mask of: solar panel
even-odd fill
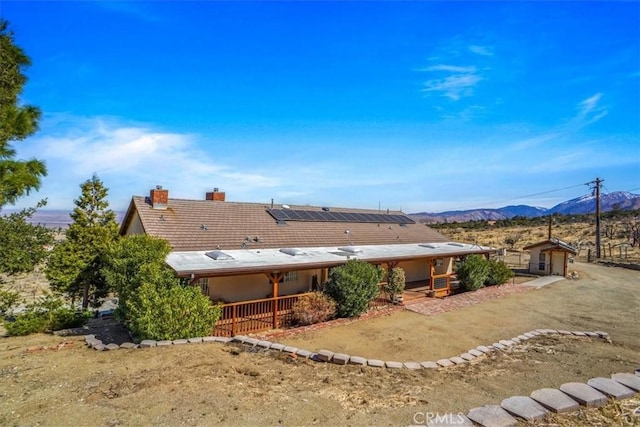
[[[372,213],[350,212],[317,211],[307,210],[283,209],[267,209],[267,211],[272,217],[278,221],[295,221],[318,222],[338,222],[361,223],[376,223],[409,224],[415,224],[415,221],[405,215],[395,214],[382,214]]]

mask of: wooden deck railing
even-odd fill
[[[293,312],[292,307],[299,298],[307,294],[294,295],[232,303],[222,304],[222,315],[212,331],[212,335],[229,337],[237,335],[259,332],[277,328],[291,326],[293,319]],[[383,308],[392,304],[382,292],[370,303],[369,308],[374,309]]]
[[[220,319],[216,324],[213,331],[213,335],[222,336],[231,336],[274,329],[284,326],[290,326],[292,319],[292,308],[295,302],[302,296],[307,294],[296,294],[298,295],[285,296],[225,304],[222,307],[222,314]]]

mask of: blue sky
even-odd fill
[[[49,171],[40,191],[20,201],[19,208],[47,196],[50,208],[70,209],[82,183],[96,173],[110,190],[111,208],[124,210],[132,195],[146,195],[157,183],[169,189],[171,197],[200,199],[215,186],[227,193],[227,200],[257,202],[399,209],[409,213],[526,204],[546,207],[590,192],[583,184],[598,177],[605,179],[605,191],[636,190],[640,187],[640,2],[431,2],[338,2],[316,1],[258,2],[201,2],[3,1],[0,6],[1,17],[10,21],[17,42],[33,60],[22,101],[39,106],[44,114],[39,133],[15,145],[21,158],[35,156],[46,161]]]

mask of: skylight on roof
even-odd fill
[[[235,259],[231,256],[221,251],[217,250],[213,250],[213,251],[206,252],[205,255],[215,260],[232,260]]]
[[[281,248],[279,251],[288,255],[295,256],[308,255],[303,250],[296,248]]]
[[[433,249],[437,249],[438,246],[434,245],[436,244],[420,244],[419,246],[426,248]]]
[[[464,247],[464,244],[453,242],[448,242],[450,243],[446,243],[450,246]]]
[[[343,247],[339,247],[338,249],[341,251],[354,254],[363,252],[362,251],[362,249],[354,246],[347,246]]]

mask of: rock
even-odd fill
[[[203,343],[212,343],[216,342],[216,337],[212,336],[206,336],[208,337],[203,337],[202,340]],[[174,340],[174,344],[175,346],[175,342]]]
[[[332,357],[333,357],[334,353],[328,350],[321,349],[317,354],[318,361],[319,360],[323,362],[327,362],[331,361]]]
[[[441,359],[435,362],[442,367],[448,367],[456,365],[451,360],[447,359]]]
[[[243,335],[237,335],[231,338],[235,342],[244,343],[245,340],[249,338],[248,337]]]
[[[133,349],[138,348],[138,345],[130,342],[125,342],[120,345],[120,348],[125,349]]]
[[[359,365],[367,365],[367,359],[362,357],[356,356],[351,356],[348,363],[350,364]]]
[[[196,344],[201,343],[203,342],[202,337],[195,337],[191,338],[188,338],[187,341],[191,344]]]
[[[157,341],[156,346],[159,347],[169,346],[173,345],[172,341],[168,340],[159,340],[161,341]]]
[[[142,340],[140,343],[139,347],[142,348],[147,348],[156,347],[157,343],[155,340]]]
[[[413,362],[409,361],[411,362],[406,362],[404,363],[404,367],[411,370],[418,370],[422,369],[422,366],[417,362]]]
[[[243,343],[243,344],[252,346],[256,346],[258,344],[259,340],[255,338],[246,338]]]
[[[513,427],[517,426],[517,420],[498,405],[484,405],[486,406],[471,409],[467,415],[470,420],[483,426],[492,427]]]
[[[332,358],[332,362],[339,365],[345,365],[349,361],[350,357],[349,355],[342,353],[335,353]]]
[[[499,350],[504,350],[508,347],[501,343],[494,343],[493,342],[492,347]]]
[[[469,353],[462,353],[459,357],[467,361],[470,361],[476,358],[471,354]]]
[[[379,368],[385,367],[385,365],[384,361],[375,359],[368,359],[367,361],[367,365],[373,367],[381,367]]]
[[[572,332],[565,330],[558,330],[558,332],[562,335],[572,335]]]
[[[435,362],[431,361],[424,361],[426,362],[421,362],[421,366],[426,369],[436,369],[440,366]]]
[[[106,350],[106,346],[103,344],[101,343],[94,346],[93,347],[94,349],[98,351],[102,351]]]
[[[214,336],[216,337],[213,337],[215,342],[226,343],[228,343],[232,341],[234,339],[230,337]]]
[[[105,346],[105,350],[111,351],[116,350],[118,350],[120,347],[120,345],[114,343],[110,343]]]
[[[285,345],[277,343],[272,343],[271,347],[269,348],[272,350],[280,351],[284,350],[285,346]]]
[[[188,344],[188,340],[186,339],[175,339],[177,340],[173,340],[173,345],[183,345]]]
[[[607,397],[597,390],[583,383],[575,382],[571,382],[560,385],[560,390],[582,405],[589,407],[600,407],[607,403]]]
[[[480,356],[484,355],[484,353],[477,349],[472,349],[468,351],[468,353],[476,357],[480,357]]]
[[[572,334],[576,336],[580,336],[583,337],[587,336],[585,332],[579,331],[572,331]]]
[[[298,348],[290,346],[285,346],[283,350],[282,350],[283,352],[295,354],[298,350]]]
[[[634,390],[633,390],[610,378],[599,377],[590,379],[587,383],[588,385],[605,394],[609,396],[613,397],[617,399],[625,399],[631,397],[635,394]]]
[[[391,361],[386,361],[385,364],[386,368],[393,369],[399,369],[403,368],[403,364],[399,362]]]
[[[514,341],[508,340],[500,340],[499,343],[507,347],[512,346],[516,344]]]
[[[594,338],[599,338],[599,335],[597,333],[593,332],[588,332],[588,331],[584,333],[589,337]]]
[[[529,421],[543,418],[548,412],[544,407],[534,400],[527,396],[513,396],[502,401],[500,406],[510,413]]]
[[[454,357],[449,358],[450,361],[457,365],[462,364],[468,361],[458,356],[454,356]]]
[[[476,347],[477,350],[481,352],[487,354],[485,353],[489,353],[494,350],[486,346],[481,345],[481,346]]]
[[[636,391],[640,391],[640,377],[629,373],[616,373],[611,376],[613,380],[623,385]]]
[[[307,350],[302,349],[298,349],[298,351],[294,354],[296,354],[301,357],[306,358],[310,358],[313,354],[313,353]]]
[[[579,409],[579,404],[561,391],[556,389],[544,388],[535,391],[531,393],[530,397],[539,403],[544,407],[549,410],[556,413],[561,413],[570,412]]]
[[[269,341],[264,340],[262,341],[258,341],[257,346],[262,347],[267,349],[271,347],[272,343]]]

